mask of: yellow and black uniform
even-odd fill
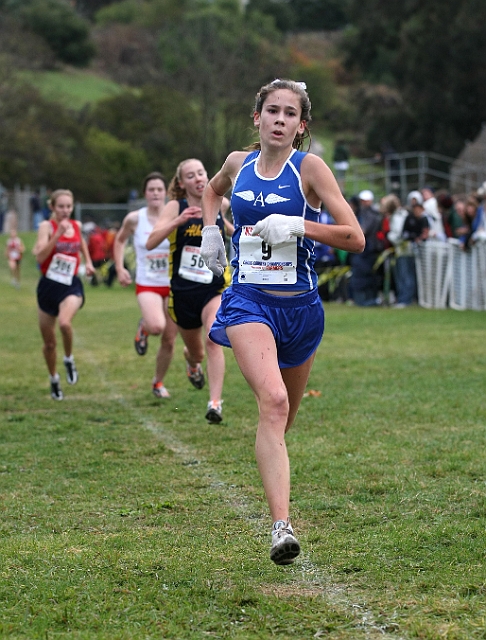
[[[186,223],[178,227],[169,235],[170,247],[170,259],[169,268],[171,287],[169,302],[169,313],[176,324],[184,329],[195,329],[202,326],[201,314],[204,307],[212,298],[221,294],[230,285],[230,272],[227,266],[222,276],[216,276],[209,270],[200,254],[203,222],[202,218],[190,218]],[[225,242],[224,220],[219,212],[216,222]],[[179,214],[188,207],[187,200],[179,200]]]

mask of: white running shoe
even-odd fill
[[[68,384],[73,385],[77,383],[78,379],[78,375],[74,360],[72,356],[69,358],[64,357],[64,364],[66,371],[66,376]]]
[[[300,553],[300,544],[293,534],[293,530],[289,520],[287,522],[280,520],[273,523],[272,534],[272,545],[270,553],[270,559],[278,565],[285,565],[293,563],[295,559]]]
[[[171,397],[169,392],[165,386],[164,385],[162,381],[158,381],[160,382],[154,382],[152,385],[152,391],[155,397],[162,399],[167,399]]]
[[[208,422],[214,424],[219,424],[222,420],[222,401],[209,401],[207,407],[207,411],[205,417]]]
[[[63,400],[63,393],[60,387],[60,379],[57,373],[54,377],[50,377],[51,396],[54,400],[59,401]]]

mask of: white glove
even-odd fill
[[[252,236],[259,235],[263,241],[270,245],[277,245],[290,240],[291,236],[303,237],[305,233],[304,218],[297,216],[288,216],[280,214],[272,214],[267,217],[256,224],[252,232]]]
[[[227,264],[225,247],[219,227],[215,225],[204,226],[202,230],[202,240],[200,253],[208,268],[217,276],[221,276],[222,275]]]

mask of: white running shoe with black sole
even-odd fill
[[[56,377],[50,379],[51,395],[52,399],[59,401],[63,400],[63,393],[60,387],[60,382],[59,375],[54,376]]]
[[[272,533],[272,545],[270,553],[270,557],[273,562],[278,565],[287,565],[293,563],[295,559],[300,553],[300,545],[298,541],[295,537],[293,531],[290,521],[279,520],[273,524]]]
[[[65,357],[63,363],[64,361],[64,366],[66,370],[66,377],[68,384],[73,385],[77,383],[78,379],[78,375],[74,360],[72,357],[69,359]]]
[[[205,417],[208,422],[212,424],[218,424],[222,422],[222,401],[209,401],[207,407],[207,411]]]

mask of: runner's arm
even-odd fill
[[[121,227],[115,237],[113,245],[113,254],[118,280],[122,286],[128,286],[132,281],[130,273],[124,266],[124,255],[126,243],[128,239],[134,232],[138,223],[138,211],[134,211],[129,213],[124,219]]]
[[[39,226],[37,239],[32,252],[39,264],[42,264],[46,260],[53,250],[56,244],[57,240],[62,234],[63,231],[60,224],[55,234],[52,234],[52,227],[49,221],[43,221]]]
[[[152,250],[168,237],[173,230],[181,223],[177,220],[179,212],[179,202],[176,200],[171,200],[166,205],[160,218],[154,226],[152,231],[150,234],[146,243],[146,247],[148,250]]]
[[[312,154],[307,154],[302,163],[301,170],[304,192],[310,204],[316,207],[322,202],[334,220],[336,224],[326,224],[305,220],[305,236],[326,245],[356,253],[360,253],[364,250],[365,239],[357,218],[342,194],[338,184],[332,172],[322,159]]]
[[[227,158],[222,167],[208,183],[204,191],[202,198],[202,208],[203,222],[204,226],[215,225],[219,210],[224,214],[223,208],[224,195],[232,186],[234,180],[244,160],[248,154],[247,152],[232,152]]]

